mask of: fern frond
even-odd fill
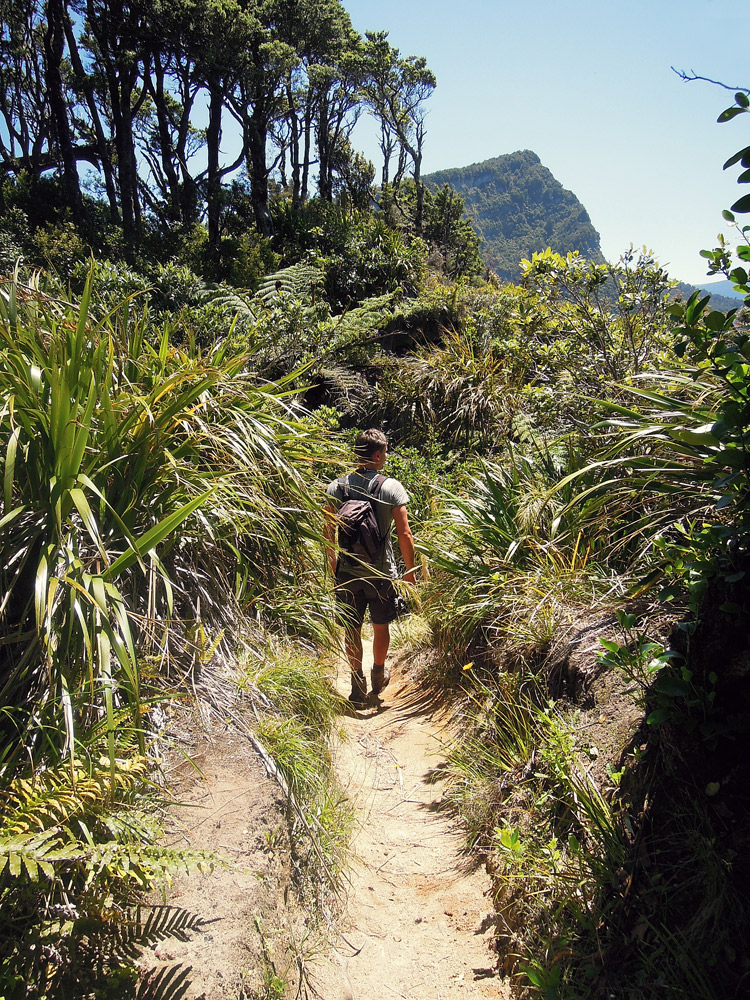
[[[310,298],[315,287],[322,288],[325,280],[323,272],[318,268],[300,263],[285,268],[265,276],[262,280],[255,295],[268,304],[275,297],[280,294],[287,294],[297,298]]]
[[[210,305],[247,318],[254,321],[258,318],[251,305],[249,298],[245,298],[238,290],[227,286],[213,283],[205,283],[196,298],[200,305]]]
[[[355,332],[361,335],[371,335],[381,330],[393,320],[395,314],[393,309],[394,301],[396,297],[394,293],[389,293],[384,295],[370,298],[364,301],[359,306],[344,313],[337,325],[337,332],[343,333]]]
[[[65,766],[39,773],[32,778],[17,778],[9,783],[0,802],[0,831],[11,836],[24,835],[67,824],[84,815],[100,814],[110,810],[113,802],[129,798],[148,777],[149,765],[144,757],[132,757],[128,759],[118,758],[114,774],[106,761],[89,773],[78,771],[73,778]]]
[[[331,405],[335,406],[340,412],[352,415],[368,412],[377,400],[377,390],[369,384],[361,372],[341,366],[322,368],[320,375],[331,401]]]
[[[195,870],[206,872],[211,871],[217,862],[216,856],[208,852],[199,851],[177,850],[152,844],[143,844],[136,842],[122,843],[112,839],[89,847],[85,854],[85,864],[90,876],[106,887],[113,881],[123,887],[129,884],[135,889],[148,889],[157,884],[169,883],[176,871],[190,872]]]
[[[43,877],[48,880],[53,880],[55,876],[55,864],[63,862],[66,866],[82,857],[82,852],[72,840],[68,839],[61,844],[60,832],[55,828],[36,834],[17,834],[13,836],[4,836],[0,838],[0,876],[7,870],[14,879],[24,874],[30,881],[36,883]]]
[[[510,435],[522,445],[534,445],[541,436],[530,416],[522,411],[518,411],[513,415],[510,425]]]

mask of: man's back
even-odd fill
[[[329,501],[335,510],[339,510],[346,499],[347,488],[352,499],[366,499],[372,504],[378,523],[380,534],[385,540],[382,555],[369,566],[365,565],[359,560],[349,558],[345,552],[340,553],[340,572],[350,576],[365,577],[386,576],[392,578],[397,577],[397,566],[392,539],[393,509],[408,504],[410,498],[405,488],[398,480],[391,478],[384,478],[378,497],[371,496],[372,481],[378,473],[373,470],[365,470],[361,469],[342,477],[347,485],[343,484],[340,478],[330,483],[327,489]]]

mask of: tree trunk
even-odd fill
[[[415,229],[417,236],[421,236],[423,227],[424,205],[424,185],[421,179],[421,169],[422,153],[420,148],[419,154],[414,159],[414,179],[416,191]]]
[[[44,35],[44,42],[48,96],[54,125],[58,156],[61,169],[65,201],[72,214],[73,219],[77,224],[83,219],[83,203],[63,84],[61,69],[65,42],[64,27],[65,11],[61,0],[47,0],[47,29]]]
[[[209,247],[213,250],[218,250],[220,235],[221,185],[221,177],[219,164],[223,100],[220,81],[212,80],[210,91],[209,118],[206,136],[207,140],[207,202]]]
[[[182,106],[177,138],[176,155],[180,168],[181,181],[180,188],[180,207],[182,224],[187,228],[196,222],[199,216],[198,205],[199,194],[196,180],[189,172],[187,148],[190,134],[191,118],[191,111],[194,103],[195,93],[191,86],[194,82],[191,69],[184,65],[181,76]]]
[[[168,185],[168,218],[172,221],[180,220],[181,210],[181,203],[179,178],[175,164],[175,157],[171,135],[169,128],[169,113],[166,102],[164,82],[165,70],[161,63],[159,53],[153,51],[154,80],[147,78],[147,84],[154,101],[157,119],[159,138],[161,166]]]
[[[70,19],[66,14],[63,23],[72,67],[84,94],[96,137],[96,145],[100,168],[104,176],[105,187],[110,211],[110,219],[114,224],[119,222],[119,212],[114,170],[108,144],[97,106],[92,78],[87,74],[83,66]]]
[[[325,94],[321,94],[318,101],[318,119],[317,128],[319,171],[319,196],[330,203],[333,199],[331,161],[331,141],[328,116],[328,107]]]
[[[304,136],[304,147],[301,186],[301,203],[304,205],[308,199],[311,146],[311,112],[309,106],[305,114]]]
[[[115,146],[117,152],[118,172],[123,230],[123,235],[127,246],[133,246],[139,234],[140,226],[140,208],[137,187],[138,182],[133,130],[133,112],[131,103],[133,83],[132,76],[118,80],[117,74],[112,71],[108,73],[110,85],[110,97],[113,117]]]
[[[249,172],[251,184],[251,200],[257,228],[260,234],[270,238],[273,234],[273,223],[269,207],[268,190],[268,169],[266,159],[266,144],[268,128],[267,121],[262,110],[256,107],[247,122],[246,139]]]
[[[296,106],[291,77],[287,81],[286,86],[289,111],[288,119],[290,131],[290,141],[289,145],[292,183],[292,207],[299,210],[301,204],[301,175],[300,152],[300,134],[299,121],[296,111]]]

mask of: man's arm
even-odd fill
[[[336,548],[336,527],[335,516],[337,512],[335,508],[329,503],[325,506],[324,517],[324,524],[323,531],[325,542],[325,546],[331,573],[335,576],[337,559]]]
[[[392,512],[397,534],[399,546],[406,569],[403,579],[411,583],[416,583],[414,538],[409,523],[406,505],[402,505],[393,508]]]

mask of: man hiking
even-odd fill
[[[398,616],[394,579],[398,576],[390,525],[395,524],[400,550],[406,569],[404,580],[415,583],[414,539],[409,525],[406,506],[410,499],[407,491],[398,480],[380,475],[387,459],[387,440],[382,431],[373,428],[364,431],[357,438],[354,449],[358,464],[355,471],[330,483],[327,488],[328,499],[324,531],[330,568],[335,577],[335,593],[344,627],[345,649],[351,667],[352,685],[349,700],[355,704],[364,704],[367,697],[367,682],[362,669],[363,652],[361,631],[366,610],[369,606],[373,629],[373,666],[371,678],[372,693],[378,695],[391,679],[385,662],[390,642],[389,624]],[[346,547],[344,516],[354,506],[348,501],[364,501],[372,505],[379,531],[375,544],[364,538],[368,545]],[[360,504],[358,514],[369,513],[364,505]],[[335,544],[339,534],[339,552]]]

